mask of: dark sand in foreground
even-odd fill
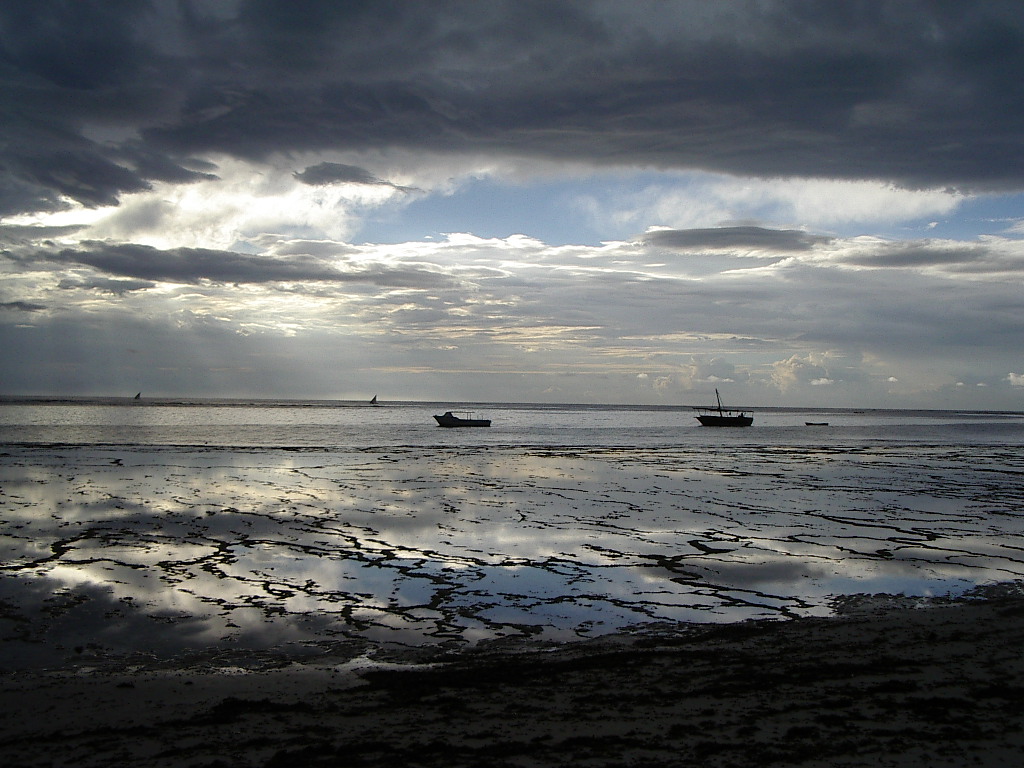
[[[324,662],[233,670],[197,663],[176,668],[3,674],[0,764],[11,766],[495,766],[735,766],[758,765],[845,766],[1003,766],[1017,764],[1024,753],[1024,599],[997,596],[985,601],[915,608],[896,599],[891,606],[869,602],[839,618],[713,626],[557,646],[506,644],[436,659],[432,665],[400,670],[375,667],[356,678]]]

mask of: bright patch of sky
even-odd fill
[[[703,173],[609,171],[584,178],[514,183],[491,177],[470,180],[442,193],[414,195],[407,201],[392,199],[390,204],[371,213],[356,226],[352,235],[360,241],[393,243],[441,237],[449,232],[472,232],[483,237],[504,237],[521,233],[553,245],[574,244],[597,245],[604,241],[634,239],[649,227],[700,228],[747,223],[801,229],[850,237],[868,232],[893,239],[940,237],[970,240],[982,235],[1002,233],[1013,224],[1011,213],[1024,210],[1024,198],[1019,194],[970,196],[945,190],[906,190],[881,182],[856,182],[808,179],[746,179]]]

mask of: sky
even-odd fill
[[[308,398],[705,405],[717,387],[731,405],[1024,410],[1024,6],[1019,2],[857,2],[381,1],[4,0],[0,19],[0,394]]]

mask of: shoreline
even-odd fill
[[[688,626],[564,644],[489,642],[469,651],[423,655],[419,665],[338,665],[329,659],[240,670],[205,665],[83,673],[21,672],[0,676],[0,760],[11,766],[157,765],[175,768],[306,765],[397,766],[693,765],[916,766],[1011,765],[1024,748],[1024,655],[1024,598],[1012,590],[994,591],[980,600],[923,603],[908,599],[867,599],[833,617]]]

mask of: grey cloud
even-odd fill
[[[9,311],[32,312],[46,309],[45,305],[22,301],[12,301],[10,302],[0,302],[0,310],[5,311]]]
[[[865,253],[854,253],[843,257],[844,263],[860,266],[889,267],[901,268],[907,267],[946,266],[954,264],[964,264],[976,261],[987,255],[988,251],[984,246],[964,246],[954,249],[931,247],[925,244],[901,243]]]
[[[5,160],[8,170],[35,187],[68,197],[90,207],[117,204],[119,193],[143,191],[150,188],[149,182],[133,171],[109,160],[96,152],[84,149],[77,151],[66,150],[38,155],[25,155]]]
[[[52,226],[18,225],[0,225],[0,243],[7,245],[24,245],[46,241],[50,238],[70,235],[83,229],[84,225]]]
[[[839,258],[839,263],[880,269],[937,268],[946,273],[983,274],[1024,273],[1024,260],[1012,253],[1005,253],[996,247],[983,243],[958,243],[954,245],[928,241],[887,243],[842,254]]]
[[[121,147],[119,151],[119,159],[135,169],[140,176],[149,180],[177,183],[191,183],[200,181],[218,179],[217,175],[211,172],[215,166],[198,158],[173,158],[136,142]],[[189,165],[205,169],[203,170],[185,167]]]
[[[399,287],[428,287],[450,284],[451,280],[448,276],[423,268],[414,267],[394,268],[374,264],[345,270],[330,262],[309,255],[300,255],[283,258],[256,256],[229,251],[193,248],[179,248],[164,250],[136,244],[110,244],[98,242],[86,242],[83,249],[64,249],[53,257],[58,261],[88,265],[106,273],[139,279],[193,284],[203,280],[227,283],[258,283],[308,281],[322,281],[342,283],[370,283],[375,285]]]
[[[1024,353],[1024,302],[1015,283],[1010,280],[1000,285],[987,281],[951,281],[942,275],[923,273],[897,279],[886,270],[837,271],[808,265],[797,265],[786,271],[787,303],[781,295],[763,305],[761,322],[754,326],[755,317],[745,317],[745,322],[769,338],[788,338],[815,348],[869,351],[871,355],[906,360],[949,357],[983,360],[992,355],[1005,360]]]
[[[370,185],[379,185],[388,183],[379,179],[366,170],[356,166],[328,162],[324,162],[317,165],[308,167],[302,172],[294,173],[295,178],[308,185],[325,185],[337,183],[352,183]]]
[[[657,230],[646,233],[642,239],[645,244],[679,250],[730,249],[761,249],[771,251],[804,251],[809,250],[819,243],[828,242],[830,238],[812,235],[798,230],[781,230],[769,229],[753,226],[731,227],[679,230]]]
[[[276,255],[281,256],[299,254],[323,257],[341,256],[358,252],[356,248],[333,241],[325,240],[296,240],[280,242],[278,236],[272,234],[271,236],[254,238],[254,242],[266,244]]]
[[[130,292],[149,289],[155,287],[156,283],[146,280],[116,279],[104,278],[80,279],[66,278],[58,283],[58,288],[66,290],[71,289],[97,290],[117,295],[122,295]]]
[[[842,262],[851,265],[895,268],[945,266],[975,262],[991,255],[990,249],[980,245],[975,246],[964,244],[954,248],[935,246],[925,243],[897,243],[884,245],[869,251],[850,253],[842,257]]]
[[[206,178],[191,159],[218,154],[256,159],[302,152],[400,148],[480,152],[757,175],[887,179],[903,185],[1003,189],[1024,185],[1024,80],[1024,11],[1016,0],[995,0],[981,4],[916,1],[817,3],[791,1],[715,4],[700,2],[480,2],[462,0],[428,3],[251,2],[236,4],[89,1],[44,4],[13,0],[0,5],[0,102],[18,107],[0,125],[0,164],[9,178],[0,189],[2,211],[39,210],[61,205],[61,195],[89,205],[106,205],[157,180],[192,181]],[[312,166],[306,179],[331,176],[332,168]]]
[[[129,0],[107,0],[98,3],[36,2],[32,0],[11,0],[4,3],[3,13],[0,17],[0,34],[6,59],[21,71],[30,73],[41,81],[70,90],[90,90],[119,85],[135,80],[134,67],[148,56],[141,41],[136,38],[134,24],[153,10],[148,4],[134,3]]]
[[[373,186],[386,186],[399,191],[412,192],[414,188],[396,185],[385,180],[380,179],[361,167],[330,162],[324,162],[308,167],[304,171],[293,174],[296,179],[305,184],[313,186],[327,185],[339,183],[352,183]]]
[[[316,259],[305,257],[290,259],[269,259],[228,251],[193,248],[180,248],[161,250],[148,246],[133,244],[109,244],[87,241],[83,250],[66,249],[59,252],[59,260],[87,265],[108,273],[148,280],[193,283],[204,279],[222,282],[257,283],[277,281],[338,279],[338,270]]]
[[[0,215],[6,215],[19,213],[27,211],[40,212],[49,212],[63,210],[68,207],[67,202],[60,199],[56,193],[37,184],[18,179],[9,173],[0,172]],[[0,165],[0,170],[4,169],[4,165]]]

